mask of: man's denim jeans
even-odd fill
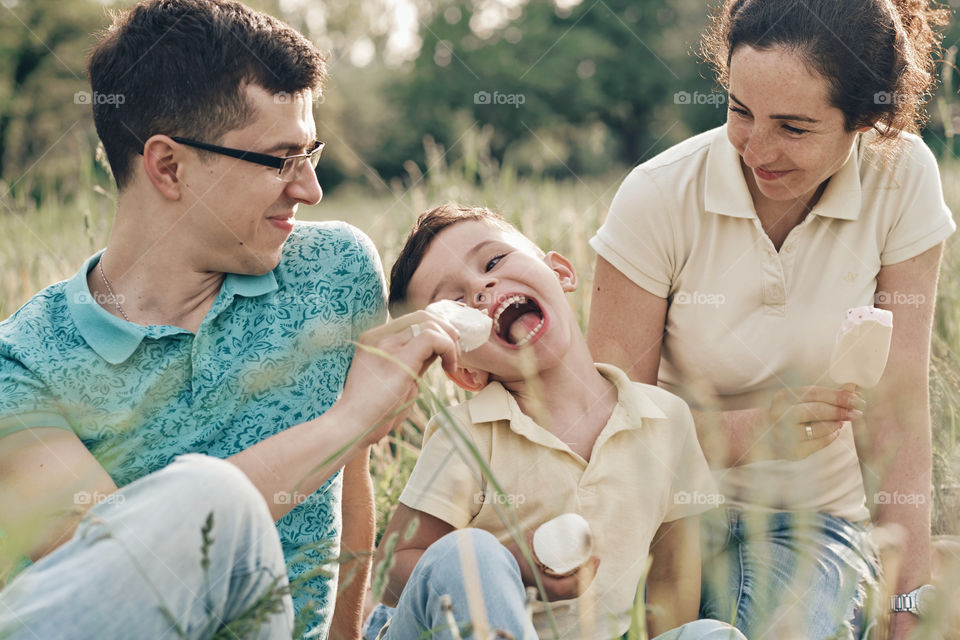
[[[263,639],[290,638],[293,626],[293,609],[279,536],[264,499],[242,471],[227,461],[193,454],[179,457],[170,466],[131,483],[87,512],[72,539],[15,577],[0,593],[0,639],[53,639],[206,638],[228,623],[240,623],[253,605],[270,590],[276,590],[276,605],[272,613],[237,636]],[[212,523],[205,546],[202,531],[212,513]]]

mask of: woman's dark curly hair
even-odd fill
[[[916,132],[925,124],[927,117],[925,107],[935,86],[935,59],[939,54],[942,34],[939,28],[948,24],[951,11],[927,0],[722,0],[701,42],[701,54],[713,68],[720,85],[728,87],[730,57],[737,46],[746,45],[762,50],[780,46],[795,52],[814,70],[828,80],[831,103],[843,112],[848,132],[866,126],[876,129],[880,141],[896,140],[900,131]]]

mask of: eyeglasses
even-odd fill
[[[171,136],[171,139],[179,143],[216,153],[277,169],[277,177],[280,181],[289,182],[296,180],[307,162],[315,169],[326,143],[317,140],[311,149],[305,153],[281,157],[233,148],[223,147],[176,136]]]

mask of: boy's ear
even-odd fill
[[[550,251],[543,257],[544,261],[558,277],[563,291],[568,293],[576,290],[578,282],[577,274],[571,262],[564,256],[555,251]]]
[[[479,391],[485,387],[489,380],[489,373],[461,366],[451,370],[444,370],[449,379],[466,391],[475,392]]]

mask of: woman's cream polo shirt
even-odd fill
[[[901,153],[886,165],[866,142],[866,134],[859,136],[846,162],[830,180],[819,202],[801,224],[791,231],[778,253],[762,228],[741,170],[739,156],[722,126],[689,139],[632,170],[618,190],[605,223],[590,242],[597,253],[646,291],[670,300],[659,375],[659,385],[685,398],[694,408],[729,410],[765,406],[770,392],[784,386],[833,385],[828,375],[829,359],[841,321],[849,308],[882,302],[884,296],[909,296],[912,292],[878,292],[876,276],[882,266],[906,261],[941,242],[956,229],[944,200],[935,158],[918,136],[903,134]],[[848,425],[834,443],[801,461],[773,460],[714,471],[719,487],[732,503],[772,509],[817,509],[856,521],[869,517],[852,433]]]

